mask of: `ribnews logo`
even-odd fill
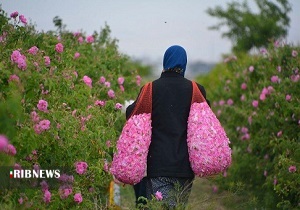
[[[49,179],[56,178],[56,179],[60,178],[60,170],[58,169],[43,169],[36,170],[24,169],[10,169],[10,172],[9,177],[12,179],[30,179],[34,178],[43,179]]]

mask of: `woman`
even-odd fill
[[[190,166],[187,144],[187,122],[191,105],[192,91],[192,82],[184,77],[187,63],[187,55],[185,49],[177,44],[168,48],[164,54],[163,63],[163,70],[160,77],[152,82],[152,136],[147,161],[147,176],[142,180],[141,184],[135,187],[136,192],[145,192],[136,197],[143,196],[150,200],[157,192],[161,193],[163,201],[171,208],[186,204],[191,190],[194,174]],[[129,106],[126,111],[126,116],[129,117],[135,106],[135,102]],[[197,85],[206,100],[206,92],[203,86]]]

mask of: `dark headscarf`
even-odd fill
[[[164,71],[175,71],[179,73],[180,73],[183,77],[186,69],[187,59],[187,55],[185,49],[182,47],[177,45],[173,45],[167,49],[164,55],[163,62],[163,67]]]

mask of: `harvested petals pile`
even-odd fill
[[[129,119],[124,126],[121,134],[117,142],[117,151],[114,156],[111,166],[110,171],[116,178],[118,180],[126,184],[135,184],[139,182],[144,177],[146,173],[147,163],[147,157],[152,135],[151,128],[151,113],[142,113],[144,114],[135,115],[130,118]]]
[[[191,107],[189,116],[188,121],[188,127],[187,140],[189,156],[191,167],[194,172],[196,176],[203,177],[217,174],[221,172],[226,170],[231,163],[231,150],[229,146],[230,142],[223,128],[213,112],[207,103],[203,102],[204,103],[193,103]]]

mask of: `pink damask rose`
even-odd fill
[[[31,47],[28,51],[29,54],[36,55],[39,50],[36,46],[32,46],[34,47]]]
[[[91,34],[89,37],[88,35],[86,39],[87,43],[93,43],[94,42],[94,38]]]
[[[115,93],[111,88],[110,91],[109,89],[107,93],[109,97],[110,98],[114,98],[115,97]]]
[[[46,66],[49,66],[51,62],[50,57],[48,56],[44,56],[44,62]]]
[[[39,100],[38,105],[37,103],[37,107],[40,111],[45,112],[49,111],[48,110],[47,107],[48,109],[48,102],[44,100]]]
[[[56,52],[61,53],[63,52],[64,48],[63,44],[61,43],[57,43],[59,44],[56,44],[55,48]]]
[[[80,203],[81,203],[83,199],[81,193],[76,193],[74,196],[74,201],[79,204]]]
[[[16,19],[14,18],[18,17],[19,14],[16,10],[14,13],[13,11],[10,15],[10,17]]]
[[[8,140],[6,136],[2,135],[0,135],[0,151],[3,151],[8,145]]]
[[[155,194],[155,198],[160,201],[163,199],[163,196],[161,192],[159,191],[158,190]]]
[[[46,190],[45,190],[44,194],[43,199],[45,203],[49,203],[51,200],[52,193],[51,195],[50,191]]]
[[[27,24],[27,20],[24,15],[20,15],[19,18],[21,22],[25,25]]]
[[[206,102],[201,103],[193,103],[191,107],[189,116],[188,121],[188,127],[187,140],[189,156],[190,163],[192,169],[197,176],[202,177],[213,175],[224,171],[228,168],[231,163],[231,149],[229,146],[230,142],[224,130],[219,121]]]
[[[75,163],[76,171],[78,174],[84,174],[86,171],[88,167],[88,164],[85,162],[80,161],[82,162],[77,162]]]
[[[151,128],[151,113],[142,113],[144,114],[135,115],[130,118],[129,119],[124,126],[121,134],[118,140],[116,145],[117,151],[114,155],[110,170],[117,180],[127,184],[135,184],[139,182],[145,176],[147,163],[147,157],[149,148],[151,141],[151,137],[152,133]]]
[[[17,152],[15,147],[11,144],[8,144],[6,148],[4,150],[5,153],[12,156],[16,155]]]
[[[92,88],[92,79],[89,77],[85,75],[83,78],[84,83],[91,88]]]

